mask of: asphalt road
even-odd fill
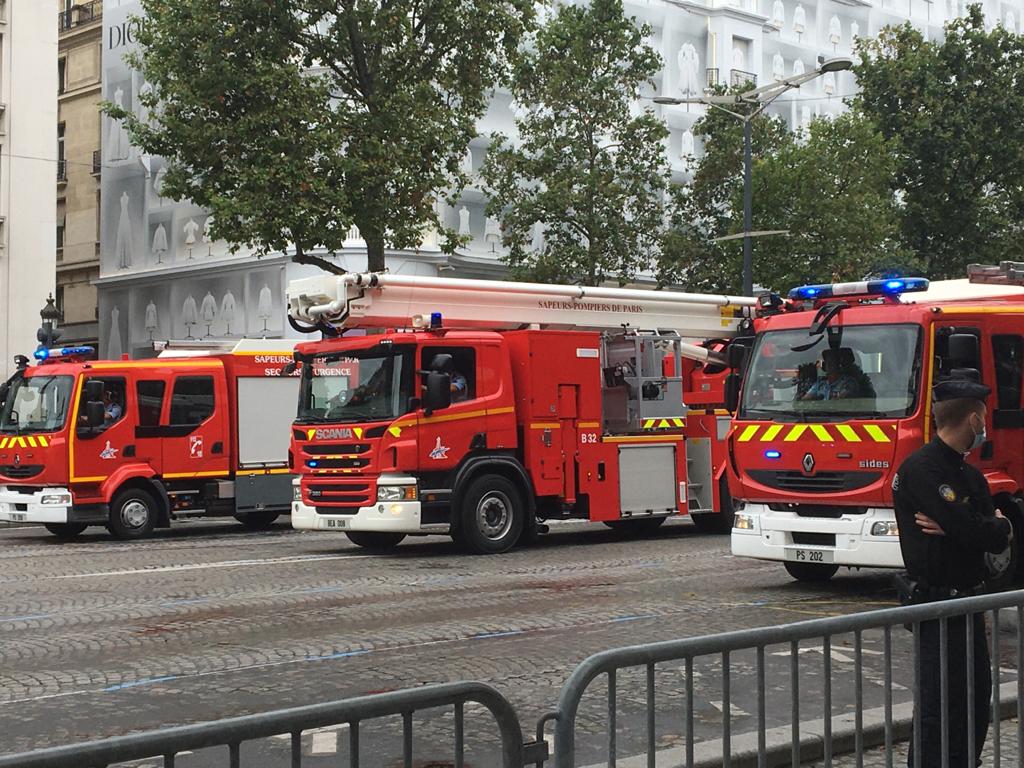
[[[793,621],[892,605],[889,575],[883,571],[842,572],[828,585],[810,586],[793,583],[780,565],[731,558],[727,538],[701,534],[681,520],[645,540],[623,541],[601,526],[561,525],[535,546],[496,557],[469,557],[440,537],[407,540],[393,556],[366,555],[340,534],[294,532],[284,524],[264,533],[245,532],[237,524],[193,523],[134,543],[120,543],[99,529],[67,544],[34,527],[0,531],[0,754],[436,682],[470,679],[492,683],[514,703],[529,734],[537,717],[554,706],[561,685],[578,662],[606,648]],[[697,662],[697,737],[712,738],[721,730],[720,661]],[[619,679],[620,754],[642,751],[643,674]],[[678,745],[681,731],[681,670],[658,667],[659,745]],[[603,686],[585,700],[579,721],[580,762],[600,758],[606,730]],[[338,764],[348,748],[344,729],[329,729],[303,737],[304,765]],[[770,721],[788,722],[788,649],[769,652]],[[450,723],[443,718],[416,739],[417,766],[447,765]],[[492,766],[494,741],[480,712],[470,712],[468,765]],[[801,655],[802,705],[813,709],[820,686],[821,653],[810,647]],[[752,729],[756,704],[752,686],[734,683],[733,732]],[[852,707],[852,685],[843,685],[849,639],[836,638],[834,652],[836,711]],[[868,706],[882,702],[876,653],[881,637],[865,636]],[[260,765],[287,765],[289,742],[285,739],[247,746]],[[364,755],[364,765],[400,766],[401,751],[386,744]],[[187,768],[215,765],[204,753],[178,761]],[[738,654],[731,662],[736,674],[750,673],[750,659]]]

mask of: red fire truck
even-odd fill
[[[597,521],[625,530],[653,530],[671,515],[690,515],[699,527],[729,529],[732,507],[722,475],[729,415],[721,410],[728,371],[715,347],[747,328],[754,299],[666,292],[376,274],[314,277],[293,282],[289,288],[290,317],[295,327],[334,336],[348,328],[391,328],[388,332],[299,344],[294,359],[302,371],[298,414],[292,433],[292,462],[299,479],[294,486],[292,525],[300,529],[344,531],[355,544],[378,550],[394,547],[407,535],[448,534],[474,553],[497,553],[545,529],[543,521],[575,518]]]
[[[1024,268],[1007,263],[998,268],[972,268],[971,279],[934,283],[914,278],[803,287],[791,291],[786,302],[766,300],[744,377],[742,396],[728,443],[730,480],[737,506],[731,542],[734,555],[781,561],[797,580],[828,580],[841,567],[903,567],[890,491],[894,473],[905,458],[933,437],[931,387],[939,378],[953,373],[975,375],[991,387],[987,443],[969,458],[985,473],[996,505],[1010,519],[1019,535],[1024,524],[1021,490],[1024,479],[1024,403],[1022,397],[1024,349]],[[1018,534],[1007,551],[989,560],[996,581],[1008,582],[1018,575]]]
[[[0,521],[42,525],[59,537],[74,537],[91,525],[105,525],[117,538],[134,539],[178,521],[197,516],[232,515],[249,528],[262,528],[290,509],[292,479],[287,464],[288,438],[298,387],[298,377],[281,377],[282,365],[292,360],[292,343],[275,340],[243,340],[229,345],[193,343],[177,351],[172,343],[156,359],[134,361],[86,361],[90,348],[40,349],[34,367],[25,360],[9,382],[0,415]]]

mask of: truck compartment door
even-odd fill
[[[677,499],[678,487],[676,473],[676,445],[621,445],[619,449],[620,509],[624,517],[633,514],[675,514],[679,507]]]
[[[561,441],[563,488],[562,496],[565,503],[572,504],[576,502],[578,474],[579,442],[577,424],[579,387],[572,385],[559,385],[558,392],[558,413],[560,425],[559,433]]]

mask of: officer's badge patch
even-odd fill
[[[899,474],[895,473],[891,484],[892,492],[899,492],[900,481]]]
[[[939,495],[947,502],[956,502],[956,492],[948,485],[941,485],[939,488]]]

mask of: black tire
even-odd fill
[[[1021,564],[1020,559],[1019,537],[1021,533],[1020,516],[1013,510],[1008,510],[1000,507],[1012,525],[1013,535],[1008,546],[1003,552],[996,554],[986,553],[984,556],[990,575],[987,581],[988,587],[995,590],[1002,589],[1010,586],[1019,580]]]
[[[829,581],[838,571],[840,566],[833,564],[785,562],[784,564],[787,571],[791,577],[798,581],[809,583],[821,583]]]
[[[633,519],[628,519],[609,521],[604,521],[604,524],[620,535],[628,538],[649,536],[655,533],[665,521],[668,517],[662,516],[657,517],[648,517]]]
[[[734,506],[726,478],[723,476],[719,482],[719,510],[716,512],[694,515],[691,519],[699,532],[709,534],[727,534],[731,533],[734,517]]]
[[[498,554],[512,549],[520,538],[525,522],[526,506],[520,489],[511,481],[501,475],[483,475],[473,480],[462,497],[452,534],[453,538],[461,547],[474,554]]]
[[[115,537],[123,540],[140,539],[151,533],[156,523],[158,514],[157,500],[150,494],[141,489],[129,488],[119,492],[111,503],[108,528]]]
[[[59,538],[69,540],[79,536],[89,526],[85,523],[50,523],[44,525],[47,531]]]
[[[235,519],[239,521],[244,527],[250,530],[264,530],[268,528],[277,520],[280,515],[278,512],[249,512],[251,513],[239,514],[234,515]]]
[[[384,553],[392,551],[404,540],[406,534],[382,532],[350,531],[345,533],[351,542],[362,548],[375,553]]]

